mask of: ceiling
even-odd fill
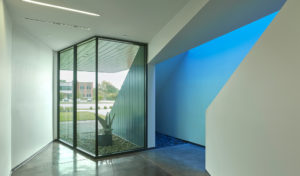
[[[276,11],[280,9],[286,0],[212,0],[37,0],[35,1],[43,2],[100,14],[100,17],[90,16],[26,3],[21,0],[6,0],[11,15],[14,21],[15,27],[21,28],[35,36],[54,50],[60,50],[71,45],[95,35],[128,40],[145,43],[149,43],[148,53],[154,53],[148,61],[155,64],[173,57],[190,49],[234,30]],[[188,15],[198,5],[202,8],[198,9],[196,14]],[[203,2],[208,2],[202,7]],[[131,63],[129,58],[127,65]],[[65,25],[56,25],[60,23]],[[174,35],[170,35],[173,31]]]
[[[97,35],[134,41],[148,43],[161,29],[165,25],[176,15],[181,8],[191,0],[36,0],[38,1],[96,13],[98,13],[102,16],[97,17],[80,14],[26,3],[21,0],[6,0],[11,15],[16,25],[31,33],[45,43],[54,50],[60,50],[73,44],[92,36]],[[50,24],[54,22],[62,23],[66,25],[60,25]],[[73,25],[80,26],[82,28],[74,28]],[[83,27],[90,28],[90,30],[83,29]],[[29,20],[24,18],[35,19],[33,20]]]
[[[98,72],[107,73],[113,73],[123,71],[129,69],[136,57],[138,57],[144,52],[143,47],[129,43],[117,42],[103,39],[99,39],[98,42]],[[91,72],[95,72],[96,41],[94,37],[93,39],[79,44],[77,48],[77,70],[80,71]],[[67,70],[72,71],[74,63],[73,61],[74,55],[73,57],[74,50],[73,52],[73,47],[60,51],[60,70]],[[140,52],[140,54],[137,53]]]

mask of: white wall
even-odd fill
[[[299,24],[300,13],[299,9],[300,5],[300,0],[288,0],[272,23],[265,32],[249,54],[218,95],[207,111],[206,163],[206,167],[212,176],[294,176],[299,175],[300,151],[300,78],[300,22]]]
[[[157,34],[156,34],[150,42],[149,44],[148,57],[148,63],[150,63],[154,58],[160,52],[176,35],[202,8],[210,1],[208,0],[191,0],[165,25]]]
[[[0,114],[1,112],[0,119],[0,176],[8,176],[10,172],[11,164],[11,108],[10,110],[11,104],[11,48],[12,26],[11,21],[7,12],[5,3],[1,0],[0,1]]]
[[[29,34],[25,32],[18,26],[14,25],[13,30],[12,78],[12,167],[16,166],[25,160],[53,140],[53,117],[52,100],[53,96],[52,87],[53,76],[52,72],[53,66],[53,54],[51,49]]]

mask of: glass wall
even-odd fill
[[[73,48],[70,48],[60,52],[59,73],[60,77],[59,82],[59,88],[60,86],[59,93],[59,129],[60,139],[67,143],[71,145],[73,145],[73,95],[73,81],[74,81],[73,77],[74,61],[73,63],[74,52]]]
[[[146,118],[145,114],[146,76],[145,45],[141,45],[130,42],[103,39],[98,36],[92,39],[75,45],[74,48],[60,52],[60,109],[59,107],[60,121],[59,126],[60,140],[74,145],[79,149],[94,156],[101,156],[130,151],[145,148],[145,142]],[[73,133],[75,138],[77,140],[73,140]],[[62,85],[70,85],[65,87]],[[72,99],[76,99],[75,103]]]
[[[105,155],[127,151],[129,151],[144,147],[144,132],[145,128],[144,124],[145,120],[144,111],[144,95],[145,91],[144,68],[144,47],[127,43],[122,43],[115,41],[108,41],[99,39],[98,44],[98,96],[99,117],[98,136],[98,145],[99,155]]]
[[[96,139],[95,133],[96,133],[95,129],[96,109],[95,99],[96,71],[96,39],[91,40],[78,45],[77,50],[77,110],[77,147],[93,154],[95,154],[95,137]]]

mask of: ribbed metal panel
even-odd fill
[[[133,62],[126,78],[119,92],[118,96],[112,109],[111,113],[116,115],[114,124],[113,125],[113,133],[139,146],[144,147],[144,143],[145,123],[145,110],[144,106],[145,100],[145,71],[144,62],[145,58],[144,51],[145,53],[145,48],[141,46]]]

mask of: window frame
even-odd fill
[[[148,92],[148,69],[147,65],[148,55],[148,44],[139,42],[131,41],[120,39],[113,38],[100,36],[94,36],[79,42],[63,49],[57,52],[57,111],[57,141],[88,157],[91,159],[97,159],[105,157],[134,152],[142,151],[148,149],[148,96],[147,98]],[[77,119],[76,115],[77,109],[77,50],[78,46],[82,44],[91,40],[96,40],[96,71],[95,69],[96,75],[96,90],[98,90],[98,43],[99,39],[103,40],[123,43],[132,44],[144,47],[144,107],[144,148],[139,149],[106,155],[100,156],[98,154],[98,130],[96,130],[96,139],[95,141],[96,145],[96,149],[95,154],[93,154],[77,148]],[[74,63],[73,70],[73,107],[73,146],[60,139],[60,98],[60,54],[64,51],[71,48],[73,48],[74,53],[73,58],[73,65]],[[96,109],[96,116],[98,116],[98,98],[95,99],[97,108]],[[98,129],[97,117],[96,119],[96,129]],[[98,91],[95,91],[96,95],[94,96],[98,97]],[[79,90],[86,90],[81,88],[81,86],[79,86]]]

